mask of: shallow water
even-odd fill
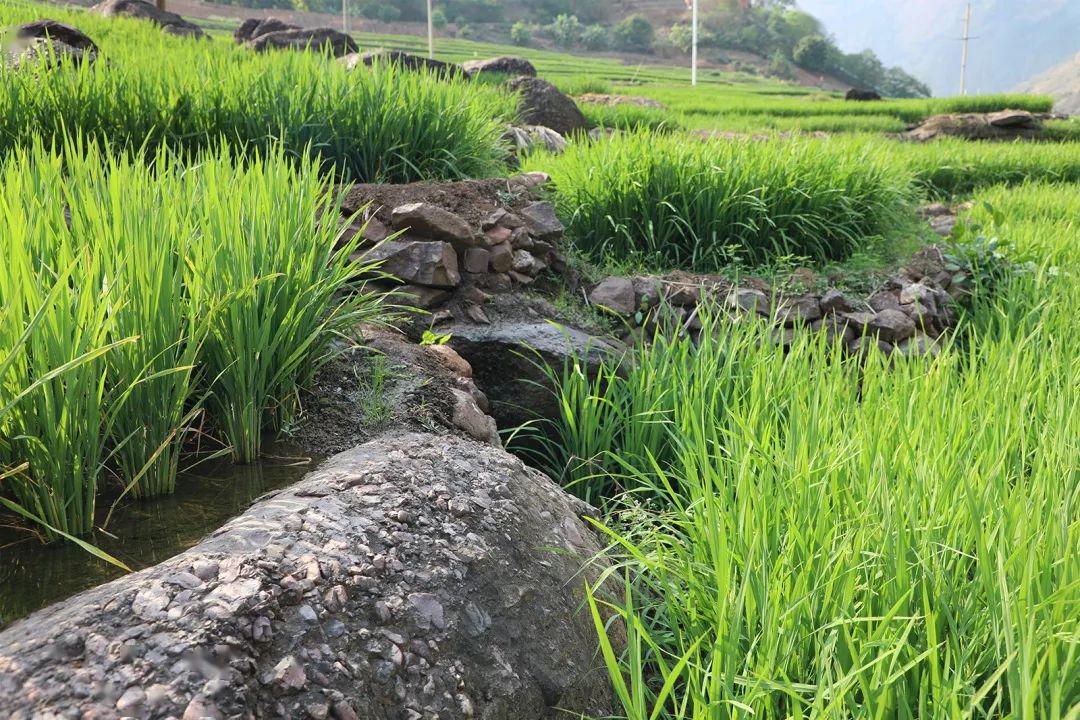
[[[176,494],[151,501],[125,501],[114,513],[106,533],[98,532],[86,539],[136,570],[159,563],[195,545],[204,537],[247,508],[261,495],[296,482],[315,467],[315,460],[289,456],[287,448],[275,447],[270,458],[258,464],[239,466],[224,461],[204,464],[178,477]],[[123,571],[92,556],[71,543],[56,543],[46,546],[25,530],[0,529],[0,628],[43,607],[124,575]],[[112,501],[99,501],[99,522],[103,520]]]

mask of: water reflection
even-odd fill
[[[125,501],[114,513],[108,528],[109,534],[98,532],[88,540],[136,570],[161,562],[196,544],[210,532],[241,512],[263,493],[294,483],[316,466],[313,459],[301,458],[285,446],[275,446],[263,463],[241,466],[222,461],[203,464],[179,477],[175,495],[151,501]],[[120,576],[123,571],[93,557],[70,543],[45,546],[24,531],[0,529],[0,627],[45,606]],[[99,505],[99,521],[103,520],[111,501],[101,501]]]

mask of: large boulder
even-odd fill
[[[503,74],[516,77],[525,76],[534,77],[538,74],[532,63],[524,58],[512,56],[502,56],[494,58],[467,61],[462,64],[462,70],[472,78],[485,73],[494,74]]]
[[[97,59],[98,47],[93,40],[75,27],[51,19],[44,19],[9,28],[2,34],[12,36],[13,40],[4,47],[4,54],[6,61],[16,68],[29,64],[44,62],[52,66],[59,66],[70,63],[78,65],[84,62],[93,62]]]
[[[942,137],[955,137],[972,140],[1009,141],[1039,139],[1043,133],[1043,121],[1050,116],[1014,110],[1004,110],[992,113],[977,113],[945,114],[932,116],[902,135],[906,139],[917,141],[927,141]]]
[[[590,124],[573,100],[564,94],[548,81],[533,77],[518,77],[508,83],[508,87],[519,95],[519,118],[524,124],[548,127],[564,136],[577,132],[588,131]]]
[[[502,137],[503,141],[509,146],[512,152],[512,157],[516,159],[538,150],[542,150],[561,155],[567,148],[567,140],[557,132],[549,128],[536,125],[526,125],[522,126],[508,125]]]
[[[267,32],[255,36],[247,43],[254,51],[261,52],[274,49],[297,50],[308,50],[318,52],[329,52],[337,58],[357,51],[358,47],[351,36],[340,31],[330,28],[295,28]]]
[[[178,14],[159,9],[156,5],[142,0],[105,0],[92,7],[92,10],[106,17],[115,17],[119,16],[136,18],[150,21],[161,27],[163,31],[172,34],[202,38],[206,36],[200,27],[184,19]]]
[[[253,31],[262,20],[258,18],[246,18],[233,33],[234,40],[238,43],[241,44],[251,39]]]
[[[524,320],[482,325],[456,324],[438,328],[450,336],[449,344],[473,367],[473,376],[478,387],[493,400],[491,413],[500,427],[511,428],[542,418],[558,417],[558,403],[542,366],[547,363],[561,372],[565,362],[580,362],[591,374],[598,370],[603,358],[615,359],[626,349],[614,341],[596,337],[572,327],[560,327],[543,320]]]
[[[503,450],[470,440],[426,434],[392,434],[336,456],[297,485],[267,497],[190,550],[159,565],[124,577],[39,612],[0,633],[0,688],[5,718],[178,718],[265,717],[400,720],[406,718],[536,720],[563,717],[563,711],[601,717],[615,710],[582,589],[586,580],[595,581],[603,565],[582,566],[602,548],[580,517],[591,510]]]
[[[850,101],[857,101],[861,102],[874,101],[880,101],[883,99],[880,94],[873,90],[867,89],[851,88],[845,95],[845,100]]]
[[[256,18],[251,18],[244,21],[234,33],[234,39],[239,43],[247,43],[263,35],[273,32],[300,30],[300,26],[286,22],[278,18],[271,17],[262,19]]]
[[[351,70],[361,66],[369,67],[383,65],[391,65],[407,71],[427,71],[445,79],[453,79],[466,77],[460,65],[454,64],[395,50],[381,49],[360,54],[356,53],[339,59],[346,69]]]

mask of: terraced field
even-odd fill
[[[88,567],[119,572],[128,556],[102,551],[114,511],[135,526],[208,461],[236,469],[281,460],[274,443],[326,433],[369,441],[294,492],[273,496],[217,535],[192,567],[128,575],[0,631],[0,715],[286,716],[395,718],[439,702],[443,717],[546,717],[562,706],[582,717],[716,720],[757,718],[1080,719],[1080,142],[1075,121],[1061,120],[1036,142],[902,141],[895,134],[932,114],[1050,109],[1049,97],[1002,96],[852,103],[812,89],[709,71],[690,89],[684,69],[440,39],[439,58],[452,61],[522,52],[562,90],[648,97],[663,107],[585,105],[591,124],[548,149],[511,148],[503,134],[526,107],[504,84],[381,65],[348,69],[332,57],[296,49],[261,53],[236,45],[222,22],[203,41],[164,34],[149,22],[10,0],[0,0],[0,27],[47,15],[83,29],[101,48],[97,60],[0,68],[0,525],[0,616],[57,574],[45,544],[75,544]],[[501,405],[539,413],[540,398],[554,409],[520,427],[493,428]],[[419,39],[358,34],[358,45],[419,51]],[[498,643],[507,641],[560,658],[550,674]],[[199,538],[172,544],[148,519],[138,542],[181,552]],[[529,633],[490,628],[543,607]],[[540,359],[504,337],[525,327]],[[202,497],[174,511],[197,516],[219,500]],[[601,344],[551,350],[561,333]],[[474,495],[453,495],[463,479],[492,486]],[[575,538],[596,551],[580,558],[563,546]],[[554,535],[509,535],[550,522]],[[72,616],[94,631],[71,640]],[[229,668],[211,682],[191,669]],[[487,583],[457,598],[462,579]],[[457,352],[483,344],[472,365]],[[949,220],[941,236],[923,218]],[[514,379],[521,394],[494,395]]]

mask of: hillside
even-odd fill
[[[441,39],[473,40],[578,54],[618,54],[629,63],[665,63],[682,66],[689,62],[691,33],[686,3],[655,0],[600,0],[585,3],[556,0],[449,0],[436,3],[433,16],[436,35]],[[900,67],[887,65],[870,49],[848,54],[835,44],[826,25],[789,2],[752,3],[741,0],[705,0],[700,7],[700,67],[742,72],[830,90],[842,90],[852,87],[871,88],[888,97],[927,97],[931,89]],[[182,14],[208,19],[275,15],[304,26],[327,25],[342,25],[342,0],[235,0],[230,6],[205,4],[195,0],[169,0],[169,8]],[[375,34],[427,36],[425,5],[421,0],[346,0],[350,31]]]
[[[1056,111],[1072,114],[1080,113],[1080,52],[1078,54],[1032,80],[1021,84],[1017,89],[1018,91],[1045,94],[1053,96],[1057,101],[1055,107]]]
[[[870,47],[888,64],[901,65],[929,84],[937,96],[958,92],[964,7],[964,0],[883,0],[871,3],[854,3],[847,0],[798,0],[799,7],[821,19],[841,47],[851,53]],[[1080,4],[1074,0],[982,0],[973,3],[967,91],[977,93],[1005,91],[1057,65],[1080,50]]]

